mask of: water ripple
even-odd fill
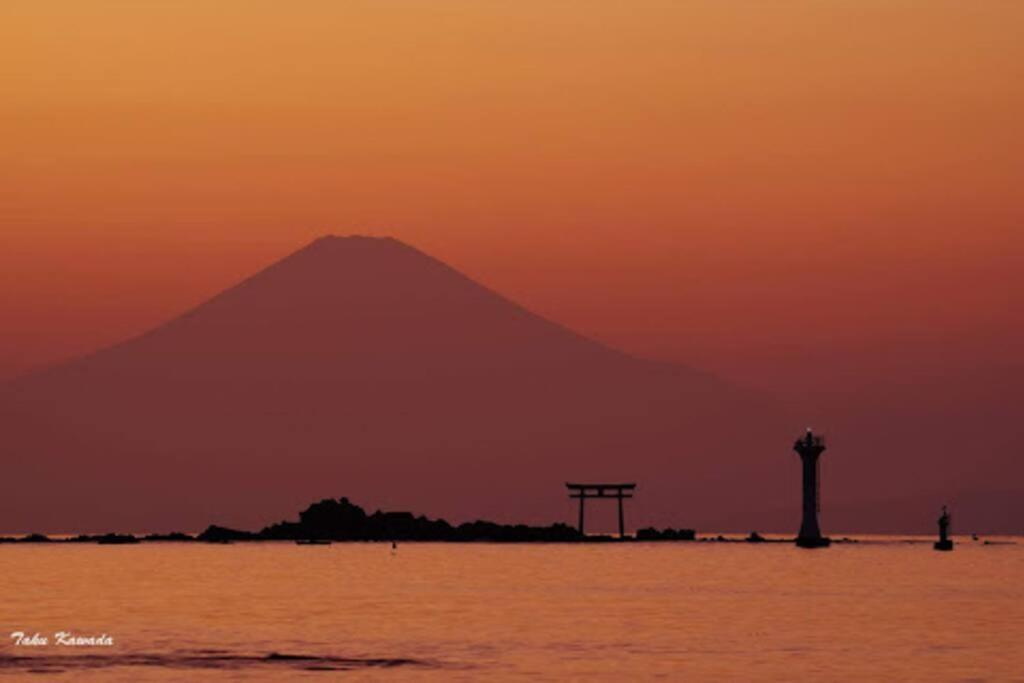
[[[0,671],[36,673],[57,673],[73,671],[103,669],[115,667],[151,667],[185,669],[245,669],[254,667],[269,668],[290,668],[311,671],[343,671],[372,668],[414,667],[437,668],[435,663],[409,658],[364,658],[295,654],[273,652],[265,655],[253,655],[216,651],[195,651],[166,654],[109,654],[14,656],[0,655]]]

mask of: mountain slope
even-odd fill
[[[254,528],[318,498],[349,495],[376,506],[411,509],[456,520],[478,517],[543,522],[574,516],[561,484],[566,480],[636,480],[641,487],[630,507],[631,522],[698,525],[757,502],[776,505],[796,494],[795,473],[787,451],[792,428],[761,401],[699,371],[632,358],[540,318],[416,250],[391,239],[325,237],[185,314],[139,338],[7,384],[0,393],[0,423],[11,457],[0,487],[0,528],[10,531],[76,531],[197,529],[212,521]]]

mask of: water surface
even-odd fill
[[[985,546],[964,539],[953,553],[936,553],[925,543],[869,542],[807,552],[788,545],[707,543],[576,545],[401,544],[396,553],[386,544],[293,545],[285,544],[0,545],[0,676],[34,676],[38,680],[247,680],[316,679],[472,680],[484,678],[734,680],[1024,680],[1024,543]],[[84,636],[110,634],[113,646],[74,647],[52,644],[58,630]],[[17,631],[51,637],[48,646],[15,646],[7,634]]]

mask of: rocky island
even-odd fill
[[[385,542],[408,541],[445,542],[544,543],[632,541],[695,541],[696,535],[692,529],[641,529],[634,538],[619,539],[608,536],[583,535],[576,529],[560,522],[548,526],[508,525],[482,520],[453,525],[442,519],[432,519],[407,512],[376,511],[370,515],[361,507],[343,497],[339,499],[325,499],[312,504],[300,513],[298,521],[280,521],[256,532],[211,525],[195,536],[179,532],[138,536],[127,534],[81,535],[64,539],[54,539],[38,534],[17,538],[0,538],[0,543],[94,542],[101,544],[130,544],[142,542],[197,542],[220,543],[268,541],[320,542]]]

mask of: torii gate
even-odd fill
[[[619,533],[620,539],[625,536],[624,525],[623,498],[633,498],[632,493],[636,487],[636,483],[608,484],[588,484],[566,483],[566,487],[570,492],[570,498],[579,499],[579,518],[578,527],[580,534],[584,534],[584,518],[585,500],[589,498],[616,498],[618,503],[618,511]]]

